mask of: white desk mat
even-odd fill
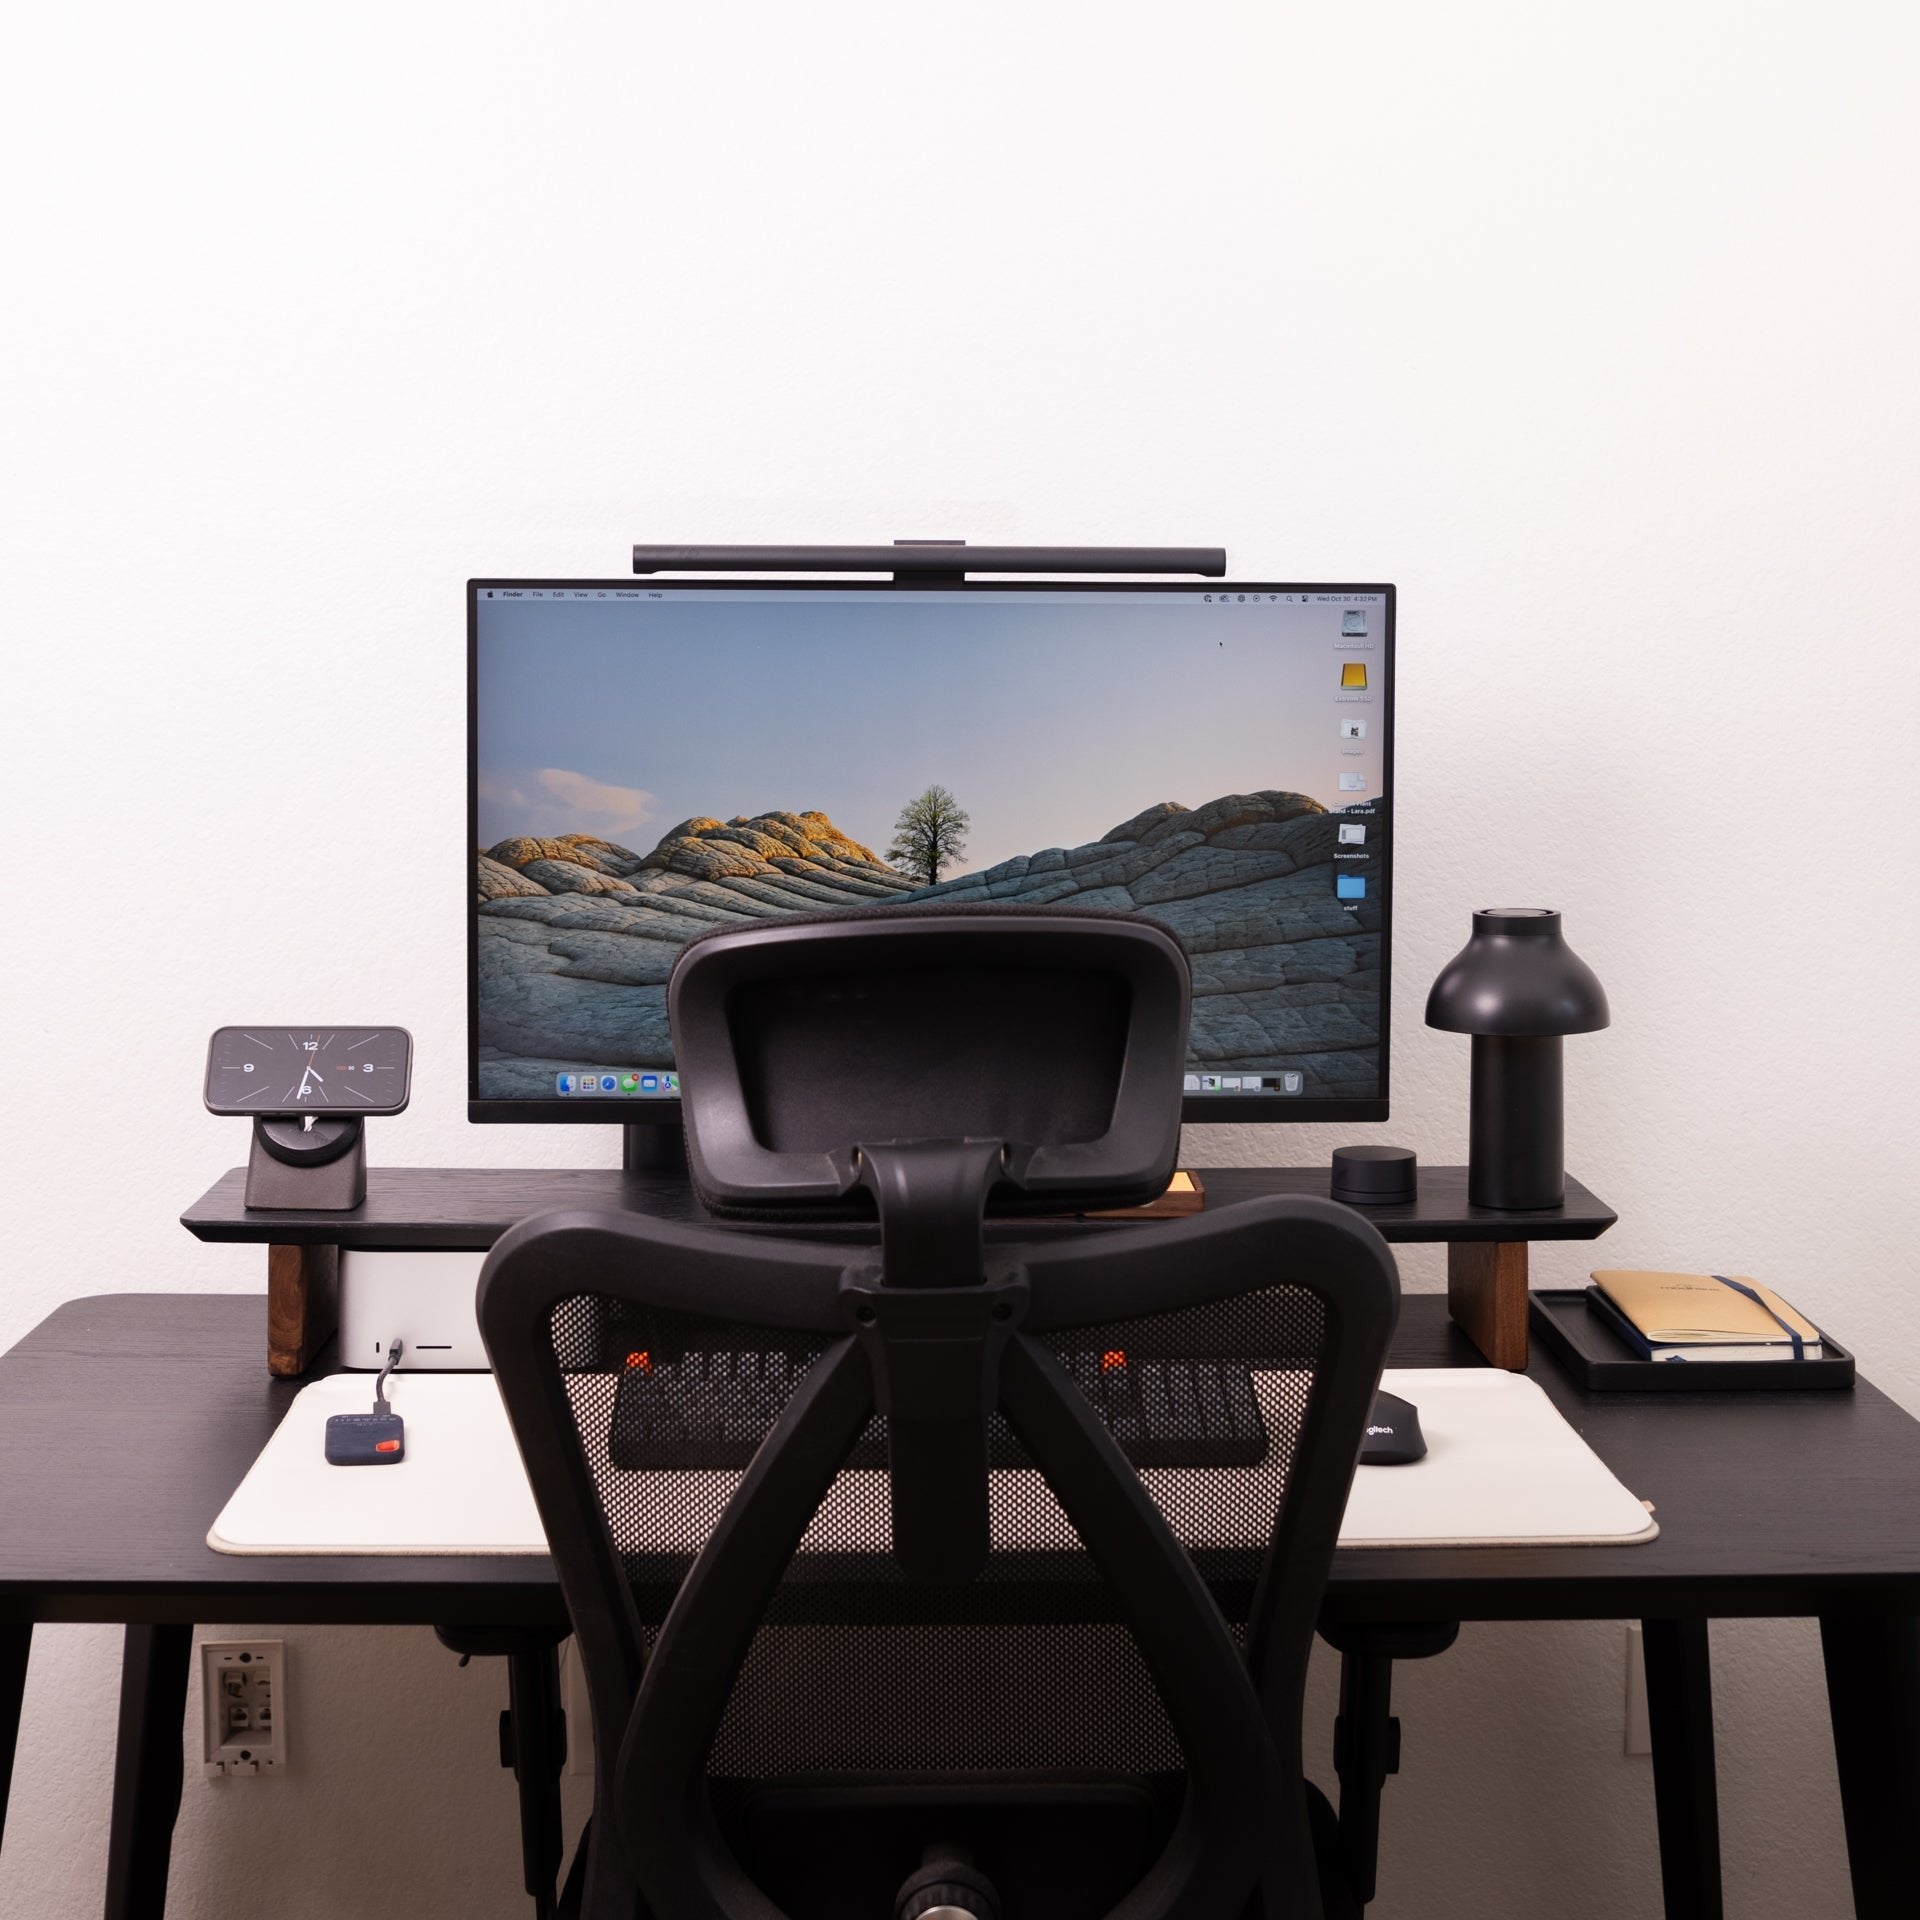
[[[398,1466],[336,1468],[323,1459],[324,1422],[332,1413],[368,1410],[372,1379],[363,1373],[328,1376],[305,1387],[207,1534],[210,1547],[230,1554],[544,1554],[546,1541],[495,1383],[491,1374],[400,1374],[389,1380],[390,1402],[406,1421],[406,1458]],[[1647,1510],[1612,1474],[1531,1380],[1492,1369],[1388,1370],[1382,1385],[1417,1405],[1430,1453],[1412,1465],[1359,1469],[1339,1541],[1345,1546],[1622,1544],[1652,1539],[1658,1530]],[[1142,1475],[1190,1548],[1258,1546],[1247,1522],[1273,1501],[1234,1498],[1253,1489],[1259,1469],[1148,1469]],[[993,1474],[994,1543],[1005,1548],[1048,1545],[1050,1496],[1035,1474]],[[739,1477],[716,1471],[657,1475],[671,1491],[668,1550],[702,1541]],[[841,1543],[880,1475],[862,1471],[839,1475],[814,1525]],[[1255,1377],[1271,1432],[1284,1431],[1277,1375]],[[618,1474],[602,1457],[597,1471]]]
[[[1381,1386],[1415,1404],[1429,1451],[1422,1461],[1398,1467],[1360,1467],[1339,1530],[1339,1546],[1638,1544],[1657,1537],[1659,1529],[1648,1508],[1615,1477],[1533,1380],[1504,1370],[1476,1369],[1386,1370]]]

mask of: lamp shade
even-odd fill
[[[1491,909],[1474,912],[1470,942],[1442,970],[1430,990],[1425,1018],[1430,1027],[1474,1035],[1519,1038],[1556,1036],[1600,1030],[1611,1023],[1607,996],[1593,971],[1564,943],[1559,912],[1545,909]]]

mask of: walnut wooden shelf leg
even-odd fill
[[[1528,1356],[1528,1247],[1526,1242],[1453,1242],[1448,1248],[1448,1298],[1450,1314],[1493,1366],[1515,1371],[1525,1370]]]
[[[270,1245],[268,1249],[268,1356],[270,1373],[282,1377],[302,1376],[336,1330],[338,1299],[338,1247],[331,1245],[302,1246]]]

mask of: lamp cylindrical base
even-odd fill
[[[1517,1038],[1477,1036],[1472,1039],[1468,1197],[1471,1204],[1513,1210],[1537,1210],[1560,1206],[1564,1202],[1563,1043],[1559,1036]]]

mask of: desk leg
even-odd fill
[[[1722,1920],[1723,1914],[1708,1629],[1705,1619],[1647,1620],[1642,1624],[1665,1920]]]
[[[125,1634],[105,1904],[106,1920],[164,1920],[172,1836],[182,1791],[184,1720],[192,1640],[191,1626],[128,1625]]]
[[[1856,1916],[1861,1920],[1912,1915],[1920,1876],[1920,1846],[1916,1839],[1916,1814],[1920,1812],[1920,1619],[1899,1615],[1880,1617],[1833,1616],[1821,1618],[1823,1653]]]
[[[6,1817],[30,1648],[31,1624],[0,1624],[0,1843],[4,1840]]]

